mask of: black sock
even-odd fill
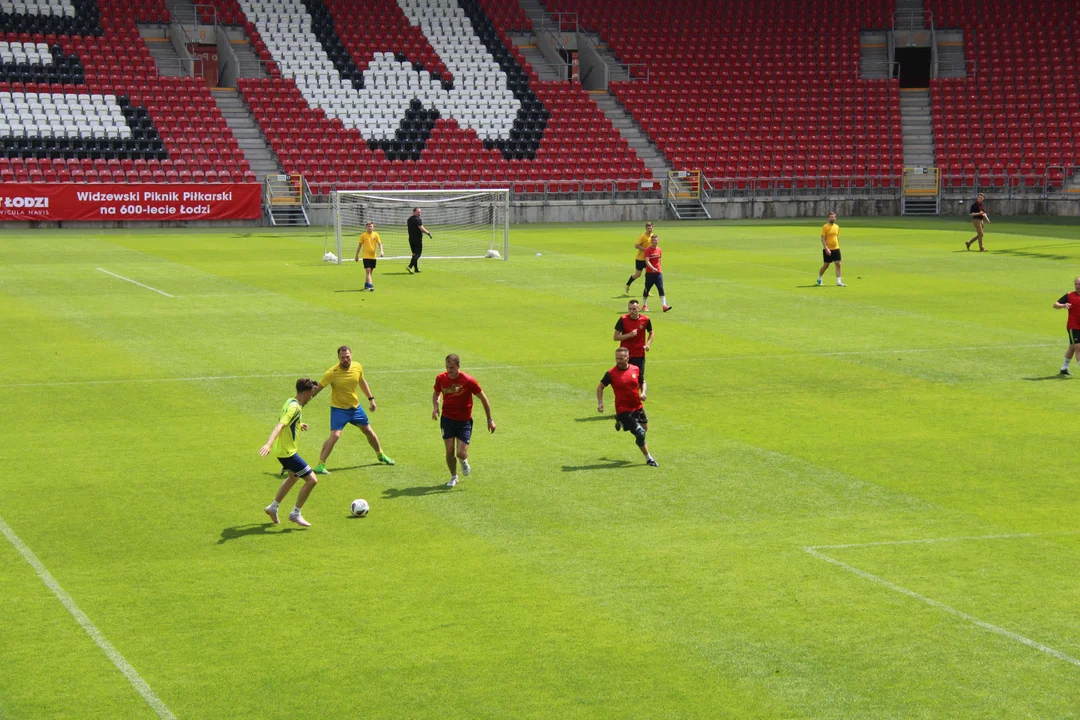
[[[627,286],[629,287],[634,281],[636,279],[632,276],[631,275],[627,282]]]

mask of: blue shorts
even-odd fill
[[[445,440],[454,438],[466,444],[470,444],[473,424],[472,418],[466,421],[460,421],[451,419],[444,416],[441,419],[442,438]]]
[[[345,409],[330,407],[330,425],[332,431],[342,430],[346,425],[351,424],[361,427],[365,427],[370,424],[367,416],[364,410],[360,407],[352,409]]]
[[[278,458],[283,468],[293,473],[298,477],[305,477],[312,473],[312,469],[297,453],[289,457]]]

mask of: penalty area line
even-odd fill
[[[0,531],[31,566],[46,586],[58,599],[84,630],[128,680],[131,685],[155,712],[163,720],[176,720],[175,716],[133,667],[107,639],[56,580],[27,545],[21,540],[4,520],[0,517]]]
[[[919,601],[987,631],[1022,644],[1069,664],[1080,667],[1080,660],[1072,656],[1002,627],[985,621],[955,608],[834,558],[822,552],[815,545],[801,548],[813,557],[833,565],[866,580],[883,586],[895,592]],[[1006,536],[986,536],[982,538],[958,538],[955,540],[972,539],[995,539],[1032,537],[1031,533]],[[950,539],[932,540],[932,542],[944,542]],[[855,545],[850,547],[863,547],[868,545]]]
[[[103,273],[136,285],[173,299],[175,296],[158,289],[129,278],[117,274],[100,267],[95,269]]]

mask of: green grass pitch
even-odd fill
[[[1056,378],[1066,346],[1065,312],[1050,308],[1080,272],[1080,225],[997,221],[987,229],[987,254],[963,251],[972,229],[962,218],[841,220],[846,288],[815,287],[821,220],[659,225],[671,314],[652,313],[657,335],[649,360],[649,444],[661,468],[646,468],[631,438],[595,412],[595,385],[613,360],[612,328],[621,310],[639,224],[521,226],[512,228],[510,261],[428,261],[411,277],[402,261],[379,264],[373,293],[363,293],[361,268],[322,264],[323,230],[5,231],[0,243],[0,383],[6,419],[0,518],[176,718],[1080,718],[1080,496],[1077,483],[1077,379]],[[0,718],[153,718],[155,712],[8,539],[0,542]],[[347,429],[305,510],[312,529],[268,525],[262,511],[278,486],[277,463],[257,456],[296,377],[322,375],[339,344],[350,343],[380,402],[372,421],[396,467],[380,466],[356,429]],[[492,400],[498,432],[474,434],[472,475],[451,491],[430,406],[432,382],[446,353],[457,352]],[[313,463],[328,432],[328,395],[307,406],[300,452]],[[367,519],[349,519],[349,502],[360,496],[372,503]]]

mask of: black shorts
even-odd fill
[[[822,251],[823,263],[828,264],[834,262],[839,262],[842,260],[840,248],[831,249],[831,254],[826,254],[824,247]]]
[[[469,444],[471,440],[471,436],[473,425],[472,419],[465,421],[455,420],[444,416],[440,418],[440,423],[443,440],[456,439],[465,444]]]
[[[645,260],[635,260],[635,271],[642,271],[646,269],[646,264]]]
[[[1069,338],[1070,344],[1080,344],[1080,329],[1069,328],[1067,331]]]
[[[370,268],[374,269],[376,267],[377,261],[376,259],[362,258],[363,268]]]
[[[312,469],[297,453],[289,457],[279,457],[278,459],[283,468],[298,477],[302,478],[306,477],[312,473]]]
[[[665,295],[662,273],[645,273],[645,281],[644,296],[647,298],[654,286],[661,296]]]
[[[644,383],[645,377],[645,364],[646,356],[640,356],[638,357],[632,356],[628,358],[628,363],[640,369],[639,377],[640,381]]]
[[[423,244],[422,238],[414,240],[410,238],[409,242],[411,254],[416,255],[422,254]]]
[[[648,419],[643,407],[633,412],[621,413],[617,413],[616,418],[617,422],[621,425],[622,430],[631,432],[639,425],[643,426],[648,424]]]

